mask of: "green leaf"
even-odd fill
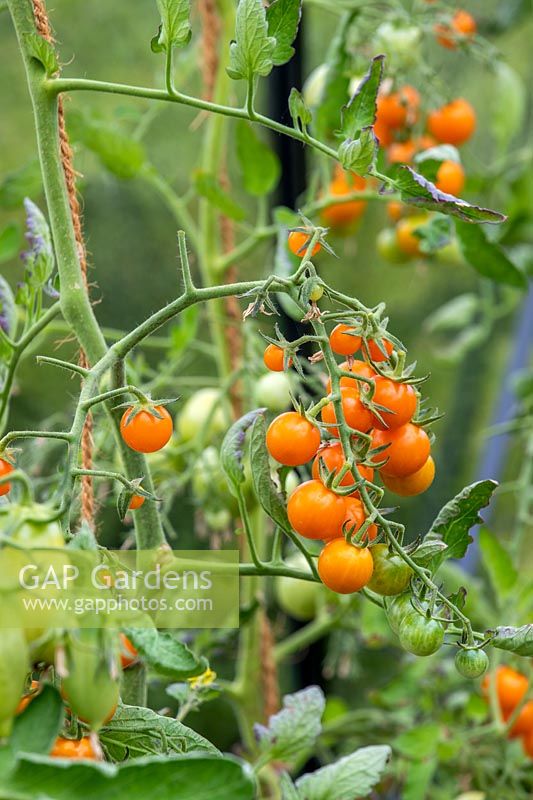
[[[391,752],[389,746],[371,746],[358,749],[353,753],[340,759],[336,762],[301,777],[295,782],[300,800],[353,800],[357,797],[367,797],[372,789],[379,781],[385,768]]]
[[[398,168],[397,176],[394,182],[403,202],[419,207],[457,217],[468,222],[500,222],[505,220],[505,216],[493,210],[482,208],[472,205],[465,201],[439,191],[432,183],[408,166],[403,165]]]
[[[529,657],[533,657],[533,624],[528,624],[517,628],[515,627],[505,627],[501,626],[486,633],[494,635],[490,642],[493,646],[520,656]]]
[[[301,0],[275,0],[267,8],[266,16],[268,25],[268,35],[276,39],[276,44],[272,55],[273,65],[279,66],[288,62],[293,56],[295,51],[292,45],[296,38],[301,16]]]
[[[406,774],[406,779],[403,785],[402,796],[402,800],[426,800],[435,773],[438,765],[438,759],[435,757],[424,761],[413,763],[409,763]]]
[[[474,321],[480,310],[480,301],[478,296],[473,293],[465,293],[454,298],[441,306],[429,316],[425,319],[424,326],[429,333],[444,333],[455,330],[461,330],[465,328]]]
[[[253,424],[250,445],[250,458],[253,465],[252,477],[255,493],[261,505],[270,518],[285,531],[292,531],[287,515],[286,507],[271,478],[269,456],[266,446],[266,426],[264,416],[260,415]]]
[[[299,130],[305,134],[307,127],[312,121],[312,113],[307,106],[303,96],[297,89],[293,87],[289,97],[289,109],[295,129]]]
[[[479,543],[483,561],[483,565],[489,576],[493,587],[498,598],[504,598],[516,584],[518,574],[513,564],[512,558],[500,541],[486,527],[482,527],[479,533]]]
[[[28,33],[24,35],[26,46],[31,57],[35,59],[41,63],[45,70],[47,77],[50,77],[59,71],[59,65],[53,45],[41,36],[36,33]]]
[[[399,735],[392,743],[393,749],[397,751],[404,756],[413,760],[423,760],[433,755],[436,751],[440,736],[440,726],[435,723],[426,723],[417,725],[417,726]]]
[[[9,743],[13,753],[36,753],[46,755],[50,752],[54,743],[62,728],[65,713],[62,699],[58,691],[50,684],[45,684],[38,695],[30,702],[22,714],[18,715],[15,720]]]
[[[101,743],[112,761],[121,762],[129,758],[135,758],[157,754],[168,756],[172,755],[199,752],[219,753],[217,749],[207,740],[195,731],[174,719],[160,715],[148,708],[120,705],[111,721],[102,728],[99,735]]]
[[[253,196],[263,196],[274,190],[278,183],[281,173],[281,166],[278,158],[268,145],[260,138],[250,123],[242,122],[236,125],[236,151],[243,180],[244,189]]]
[[[431,561],[429,566],[434,573],[447,558],[462,558],[465,554],[469,544],[472,540],[469,534],[470,529],[483,521],[478,512],[489,504],[491,497],[497,486],[497,482],[490,480],[484,480],[466,487],[442,508],[424,540],[429,541],[435,540],[442,541],[447,545],[447,549],[436,555]]]
[[[227,70],[230,77],[235,80],[244,79],[250,81],[256,76],[266,76],[272,71],[274,54],[277,46],[277,40],[269,35],[265,9],[262,0],[239,0],[236,15],[236,36],[230,47],[230,64]]]
[[[428,222],[414,230],[413,234],[420,239],[420,250],[425,253],[431,254],[436,252],[450,243],[452,231],[451,220],[447,217],[439,215],[429,220]]]
[[[506,61],[496,61],[494,65],[495,79],[492,84],[491,97],[492,124],[491,129],[502,152],[503,153],[514,137],[520,130],[522,126],[527,106],[527,90],[519,74]]]
[[[142,658],[152,669],[161,674],[179,680],[198,675],[205,671],[207,664],[206,659],[198,657],[185,645],[169,633],[158,631],[152,628],[134,628],[126,630],[126,634],[140,654]]]
[[[172,327],[170,332],[171,348],[172,355],[177,355],[185,351],[190,344],[195,338],[198,332],[199,316],[198,305],[188,306],[179,316],[177,324]]]
[[[151,40],[151,47],[154,52],[166,51],[173,47],[181,47],[185,45],[190,41],[192,34],[192,30],[190,22],[190,0],[157,0],[157,4],[161,17],[161,24],[158,34]]]
[[[352,171],[363,176],[371,172],[376,163],[379,147],[378,142],[374,134],[372,126],[361,131],[360,135],[356,140],[347,139],[339,146],[338,157],[341,164],[345,170]]]
[[[456,221],[456,231],[464,257],[472,267],[485,277],[497,282],[520,288],[527,288],[527,278],[510,260],[499,245],[489,241],[483,228]]]
[[[33,197],[40,195],[42,191],[42,181],[39,159],[34,159],[16,171],[6,175],[0,184],[0,207],[7,208],[18,208],[26,196]]]
[[[10,260],[18,254],[21,244],[21,227],[16,223],[9,223],[0,233],[0,263]]]
[[[113,124],[84,113],[71,113],[68,118],[69,130],[75,139],[97,155],[103,166],[120,179],[128,180],[134,178],[145,164],[146,156],[142,144],[126,135]]]
[[[224,213],[224,215],[236,221],[242,221],[246,216],[246,211],[226,193],[215,176],[203,171],[196,171],[193,177],[196,190],[199,195],[205,198],[214,206]]]
[[[12,336],[15,332],[17,320],[17,314],[14,296],[10,286],[3,276],[0,274],[0,326],[8,336]]]
[[[260,408],[249,412],[242,417],[232,425],[226,434],[222,443],[220,451],[220,462],[233,492],[238,495],[239,487],[245,480],[245,473],[243,461],[244,457],[244,446],[246,434],[248,430],[259,416],[264,414],[266,409]]]
[[[347,41],[353,21],[357,15],[358,11],[353,11],[344,15],[329,49],[326,61],[327,68],[325,85],[322,94],[322,98],[316,112],[316,126],[318,137],[324,139],[329,139],[340,124],[339,110],[345,103],[349,87],[349,71],[350,57],[347,51]]]
[[[100,800],[115,800],[126,797],[130,800],[208,800],[254,800],[256,793],[255,781],[248,766],[231,756],[219,757],[212,755],[154,756],[130,761],[120,766],[107,763],[93,762],[60,761],[37,755],[29,756],[13,761],[6,752],[0,752],[0,796],[8,797],[12,800],[71,800],[75,797],[96,798]]]
[[[282,800],[299,800],[297,791],[289,775],[285,772],[280,775],[280,787],[282,794]]]
[[[321,689],[314,685],[294,694],[286,695],[283,699],[283,709],[276,714],[270,717],[268,727],[258,724],[253,727],[261,753],[268,756],[270,760],[282,760],[286,763],[294,761],[308,752],[313,746],[321,731],[321,720],[325,705],[325,698]]]
[[[417,548],[411,556],[412,558],[418,565],[426,567],[435,557],[440,555],[443,551],[447,549],[447,545],[442,541],[425,539]]]
[[[341,132],[344,138],[357,139],[363,129],[373,125],[376,118],[376,107],[377,97],[382,78],[384,55],[378,55],[372,61],[368,71],[350,101],[342,110],[342,125]]]

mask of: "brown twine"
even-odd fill
[[[81,210],[76,187],[76,173],[73,163],[73,153],[66,130],[62,97],[58,99],[58,125],[61,161],[65,177],[68,199],[81,270],[85,286],[88,292],[87,271],[87,259],[81,220]],[[92,478],[88,476],[82,476],[81,507],[82,517],[90,526],[94,528],[94,491]],[[32,0],[33,10],[36,27],[39,34],[50,43],[54,42],[53,36],[45,5],[43,0]],[[82,453],[82,467],[87,470],[92,468],[93,437],[92,415],[88,414],[84,426],[81,445]],[[79,364],[86,369],[90,366],[85,352],[80,349],[79,358]]]
[[[271,624],[266,612],[261,612],[260,630],[261,638],[260,654],[261,660],[261,678],[263,693],[263,705],[265,721],[278,711],[280,707],[279,683],[276,663],[274,659],[274,649],[275,641]]]

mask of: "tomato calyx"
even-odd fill
[[[141,507],[147,499],[155,501],[159,499],[154,495],[141,487],[143,478],[137,478],[127,481],[129,485],[124,487],[117,498],[117,510],[120,520],[124,519],[129,510],[135,510]]]

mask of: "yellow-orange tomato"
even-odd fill
[[[371,579],[373,571],[373,559],[369,549],[357,547],[349,543],[343,538],[337,538],[327,543],[319,556],[317,568],[322,582],[331,590],[340,594],[347,594],[356,592],[363,588]]]
[[[274,344],[269,344],[264,351],[263,359],[266,367],[272,371],[280,372],[284,370],[284,349]],[[287,366],[292,366],[292,359],[289,358]]]
[[[322,210],[321,215],[325,224],[333,228],[342,228],[348,226],[362,215],[367,205],[366,201],[362,200],[352,200],[352,201],[341,203],[335,203]],[[336,175],[329,188],[329,194],[333,196],[340,197],[352,194],[357,191],[363,191],[366,187],[366,180],[353,172],[349,177],[343,170],[341,173]]]
[[[79,760],[98,760],[99,758],[93,747],[92,743],[89,737],[84,737],[78,740],[68,739],[62,737],[58,737],[50,754],[51,757],[56,758]]]
[[[429,113],[427,122],[429,131],[438,141],[455,145],[460,145],[470,139],[476,128],[476,112],[469,102],[461,97]]]
[[[305,538],[328,540],[342,535],[342,527],[345,515],[345,498],[328,489],[321,481],[312,479],[302,484],[290,495],[287,506],[287,514],[292,527],[298,533]]]
[[[384,361],[392,354],[394,347],[390,341],[383,339],[380,343],[384,349],[387,355],[383,353],[381,348],[376,341],[370,340],[368,342],[368,348],[371,359],[377,363]]]
[[[401,202],[397,201],[390,201],[387,205],[387,215],[392,221],[397,222],[403,215],[405,209],[405,205]]]
[[[154,406],[152,410],[137,410],[133,407],[127,408],[122,417],[120,424],[120,432],[125,443],[132,449],[138,452],[149,453],[157,451],[163,448],[171,438],[173,429],[172,418],[164,406]]]
[[[413,86],[406,85],[396,92],[387,93],[380,93],[377,100],[377,121],[391,129],[395,129],[403,127],[407,122],[411,123],[415,121],[417,112],[420,102],[420,96],[417,90]]]
[[[374,124],[373,128],[375,136],[378,140],[380,146],[385,147],[389,146],[393,141],[393,134],[391,130],[383,121],[378,118]]]
[[[374,427],[385,430],[397,428],[412,420],[417,408],[417,396],[414,388],[410,385],[378,375],[375,379],[375,390],[373,398],[373,403],[388,409],[388,411],[378,411],[383,422],[375,416],[374,421]]]
[[[354,360],[351,365],[347,362],[343,362],[338,366],[344,371],[353,373],[369,379],[374,377],[376,373],[368,363]],[[340,387],[350,387],[358,389],[361,382],[354,378],[350,378],[346,376],[341,376],[340,381]],[[331,379],[327,378],[326,389],[327,393],[331,393]]]
[[[510,730],[509,734],[511,738],[516,738],[520,736],[526,736],[533,731],[533,701],[527,701],[520,711],[513,725]],[[504,712],[504,719],[507,721],[511,716],[513,712]]]
[[[320,459],[324,463],[326,471],[338,474],[345,464],[344,452],[340,442],[328,442],[324,447],[319,450],[313,462],[312,471],[313,479],[320,480]],[[374,469],[363,465],[358,465],[359,475],[369,481],[373,481],[374,475]],[[349,486],[355,483],[354,476],[350,470],[341,479],[340,486]]]
[[[380,470],[382,476],[405,477],[411,475],[421,469],[428,459],[430,454],[430,442],[427,433],[420,427],[409,422],[401,427],[393,430],[374,430],[372,434],[372,442],[374,449],[386,445],[386,449],[380,452],[375,460],[380,461],[387,458],[387,463]]]
[[[465,181],[465,173],[461,164],[451,160],[445,160],[440,166],[437,172],[435,186],[441,191],[451,195],[458,196],[464,187]]]
[[[415,496],[421,494],[429,488],[433,482],[435,474],[435,464],[433,459],[430,455],[426,462],[419,470],[412,474],[405,477],[397,477],[380,474],[384,484],[390,491],[400,496],[405,497]]]
[[[428,219],[424,216],[419,215],[405,218],[399,221],[396,227],[396,241],[399,249],[408,256],[416,256],[421,255],[420,245],[422,241],[414,233],[415,230],[425,224]]]
[[[353,326],[340,323],[334,328],[329,337],[329,342],[332,349],[335,353],[342,355],[352,355],[359,350],[361,343],[361,337],[354,334],[354,330]]]
[[[279,462],[287,466],[296,466],[305,464],[315,456],[320,444],[320,434],[319,429],[298,412],[285,412],[274,419],[267,430],[266,439],[267,448],[271,456]]]
[[[13,465],[6,460],[0,457],[0,477],[10,474],[14,469]],[[5,482],[0,485],[0,496],[6,495],[11,489],[11,485],[9,482]]]
[[[32,680],[30,688],[27,694],[22,697],[17,707],[16,712],[17,715],[23,712],[38,693],[40,688],[40,684],[39,681]]]
[[[359,390],[349,387],[340,388],[342,407],[347,425],[357,431],[366,432],[372,427],[373,416],[370,410],[362,403]],[[322,420],[325,424],[332,425],[337,422],[335,410],[333,402],[330,402],[322,409],[321,414]],[[328,430],[333,436],[338,436],[338,427],[329,427]]]
[[[507,666],[499,666],[496,675],[496,689],[500,706],[504,712],[512,712],[521,702],[525,696],[528,690],[529,683],[526,676]],[[486,675],[481,686],[486,697],[490,690],[491,675]]]
[[[416,148],[418,152],[434,147],[437,143],[435,139],[431,135],[423,134],[415,139]]]
[[[407,164],[412,161],[417,150],[415,142],[410,139],[402,142],[393,142],[387,149],[387,157],[390,163],[403,163]]]
[[[138,652],[132,643],[124,633],[120,633],[120,648],[121,652],[120,655],[122,668],[125,669],[131,666],[137,662],[139,658]]]
[[[128,508],[131,510],[136,510],[141,507],[144,503],[146,498],[142,495],[134,494],[131,499]]]
[[[525,754],[530,758],[533,759],[533,729],[523,738],[523,745]]]
[[[456,49],[458,41],[463,40],[470,40],[475,34],[477,30],[477,26],[476,21],[472,15],[465,10],[459,9],[454,14],[449,25],[439,24],[435,26],[435,32],[437,35],[437,40],[440,45],[448,49]]]
[[[291,252],[302,259],[305,255],[311,239],[310,235],[300,231],[290,231],[288,238],[288,246]],[[321,245],[318,241],[313,247],[311,255],[314,256],[321,250]]]

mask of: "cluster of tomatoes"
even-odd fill
[[[495,689],[503,719],[507,722],[513,717],[514,721],[509,732],[510,738],[522,738],[525,754],[533,759],[533,700],[525,701],[529,688],[529,682],[526,676],[508,666],[500,666],[494,675],[487,675],[484,680],[482,686],[484,694],[487,698],[491,690],[491,680],[495,681]],[[521,706],[519,713],[515,714],[519,706]]]

